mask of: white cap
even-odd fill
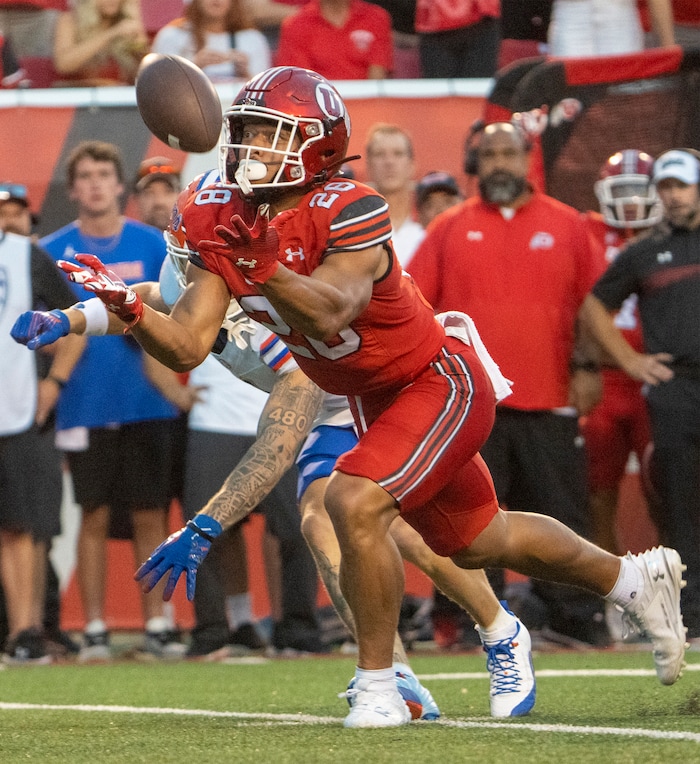
[[[672,178],[680,181],[688,185],[697,184],[700,180],[700,164],[695,156],[685,151],[679,150],[672,150],[666,152],[659,157],[654,164],[653,181],[655,184],[667,178]]]

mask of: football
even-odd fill
[[[151,53],[144,57],[139,68],[135,85],[137,105],[141,116],[148,129],[159,139],[173,148],[187,152],[204,153],[214,148],[219,140],[222,124],[222,112],[220,99],[212,83],[201,69],[183,57]]]

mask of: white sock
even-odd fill
[[[171,602],[163,602],[163,616],[167,619],[168,623],[168,628],[171,630],[175,630],[175,608],[174,603],[170,601]]]
[[[240,626],[247,623],[253,623],[252,604],[250,592],[245,592],[241,594],[231,595],[226,596],[226,610],[227,618],[231,631],[235,631]]]
[[[364,679],[372,682],[373,685],[372,690],[385,691],[396,690],[396,681],[394,667],[376,670],[367,670],[356,667],[355,675],[358,680]]]
[[[159,616],[157,617],[153,617],[148,620],[145,625],[145,631],[154,634],[160,634],[169,630],[170,625],[166,616]]]
[[[101,634],[107,631],[106,623],[101,619],[94,619],[89,622],[85,625],[84,633],[91,635]]]
[[[487,642],[496,642],[507,638],[513,636],[517,619],[513,614],[506,611],[502,605],[499,605],[499,609],[495,619],[486,627],[479,627],[480,634],[483,640]]]
[[[634,562],[625,557],[621,558],[621,566],[618,578],[613,588],[603,599],[623,608],[629,604],[632,600],[638,598],[643,593],[644,585],[644,579],[642,573]]]

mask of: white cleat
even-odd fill
[[[431,721],[440,718],[440,711],[431,693],[419,681],[410,667],[406,664],[395,662],[393,666],[398,690],[410,712],[412,720],[418,720]],[[354,676],[349,682],[347,691],[338,695],[342,698],[346,698],[351,708],[355,701],[355,693],[351,692],[355,687],[357,680]]]
[[[411,712],[397,689],[379,691],[372,689],[373,681],[364,679],[356,679],[353,687],[340,695],[347,698],[352,708],[344,721],[344,726],[348,728],[368,728],[395,727],[407,724],[411,721]]]
[[[524,624],[516,620],[514,635],[494,642],[487,642],[478,628],[484,651],[487,653],[487,667],[490,677],[490,706],[491,716],[497,718],[515,717],[527,715],[535,705],[536,695],[536,685],[531,654],[531,638]]]
[[[644,577],[644,588],[640,597],[632,599],[626,607],[622,608],[623,639],[637,633],[651,641],[657,677],[662,684],[671,685],[679,678],[685,665],[686,635],[687,630],[684,626],[680,606],[680,593],[685,584],[681,575],[686,568],[676,550],[659,546],[635,555],[629,553],[625,556],[638,567]]]

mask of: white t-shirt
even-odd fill
[[[224,53],[234,48],[238,51],[247,55],[249,72],[251,77],[271,67],[271,55],[269,45],[264,35],[256,29],[246,29],[235,33],[233,37],[234,45],[231,45],[231,35],[227,33],[209,33],[206,38],[206,48]],[[193,37],[187,26],[168,24],[161,29],[154,38],[151,50],[155,53],[178,55],[193,61],[196,53]],[[236,78],[233,65],[230,61],[222,64],[205,67],[204,71],[213,82],[229,81]]]
[[[411,219],[406,219],[398,229],[394,229],[392,233],[392,243],[397,256],[402,267],[406,268],[418,247],[424,238],[426,233],[424,228],[418,222]]]
[[[638,52],[644,49],[644,37],[636,2],[635,0],[554,0],[551,20],[548,32],[549,54],[553,56],[570,57],[589,57],[624,54]]]
[[[195,404],[189,414],[189,429],[228,434],[256,436],[259,419],[268,396],[253,386],[236,378],[213,357],[209,355],[200,365],[191,371],[188,385],[202,385],[208,388],[201,393],[203,401]]]

